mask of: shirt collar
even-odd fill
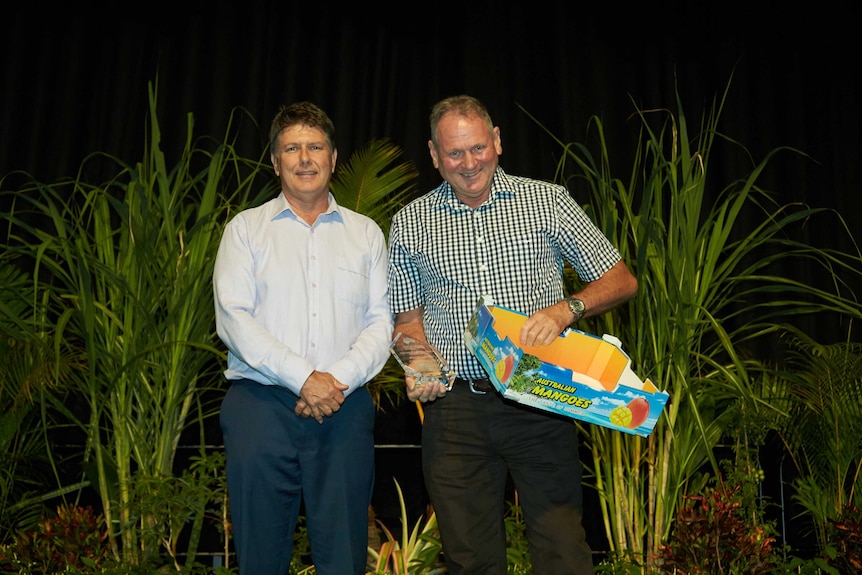
[[[516,194],[516,188],[511,179],[503,170],[499,165],[493,178],[489,196],[489,199],[500,198],[513,198]]]
[[[509,199],[515,196],[515,187],[510,178],[499,165],[495,171],[492,180],[488,198],[479,207],[492,205],[498,199]],[[438,206],[442,207],[446,206],[456,211],[471,209],[458,200],[452,187],[447,181],[444,181],[439,188],[440,194],[438,194]]]
[[[296,214],[287,200],[283,192],[279,191],[274,203],[274,213],[272,219],[275,220],[286,217],[297,218]],[[316,221],[343,221],[343,217],[340,206],[335,199],[332,193],[328,192],[328,206],[326,211],[319,215]]]

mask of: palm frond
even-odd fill
[[[402,149],[387,139],[375,139],[354,153],[346,164],[340,164],[330,184],[331,190],[339,203],[375,220],[387,236],[391,219],[394,214],[405,202],[415,190],[418,172],[411,162],[396,163],[403,153]]]

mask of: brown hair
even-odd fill
[[[270,152],[274,153],[279,135],[284,129],[296,125],[304,125],[322,130],[332,151],[336,151],[335,140],[335,127],[333,122],[323,110],[311,102],[299,102],[288,105],[282,105],[273,119],[271,123],[269,134]]]

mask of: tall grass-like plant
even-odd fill
[[[224,224],[234,213],[278,191],[271,176],[263,183],[259,178],[269,161],[244,159],[236,150],[236,117],[232,117],[224,142],[193,141],[193,116],[188,116],[186,141],[177,163],[171,168],[161,148],[161,132],[157,117],[157,87],[150,86],[149,129],[142,160],[134,165],[100,154],[90,155],[73,181],[50,184],[35,182],[18,190],[0,192],[11,197],[4,227],[3,249],[15,254],[18,267],[32,272],[31,298],[35,301],[49,301],[56,351],[73,342],[83,350],[83,370],[71,373],[71,387],[77,399],[70,408],[58,401],[52,406],[80,427],[86,447],[82,467],[100,496],[114,554],[128,564],[145,563],[158,552],[158,541],[148,536],[150,519],[133,515],[133,483],[172,477],[179,438],[190,425],[215,411],[200,404],[204,387],[219,383],[224,354],[216,344],[210,272]],[[85,174],[97,160],[109,160],[117,173],[101,184],[87,183]]]
[[[717,129],[727,93],[703,117],[699,132],[692,137],[678,97],[676,114],[668,110],[635,110],[641,128],[628,180],[619,179],[613,170],[601,119],[593,117],[590,126],[598,147],[596,154],[586,144],[567,144],[554,137],[564,150],[556,179],[590,196],[584,207],[622,253],[640,282],[635,300],[586,324],[583,329],[617,335],[633,361],[635,371],[669,393],[670,399],[652,434],[645,439],[596,426],[582,426],[592,457],[586,478],[598,491],[610,552],[651,570],[662,542],[667,538],[682,495],[700,493],[710,476],[720,472],[714,449],[741,408],[752,412],[776,410],[755,388],[766,363],[756,353],[759,341],[780,331],[797,316],[825,311],[858,318],[862,312],[844,281],[858,280],[862,264],[859,253],[846,254],[815,247],[796,237],[803,223],[825,217],[836,232],[847,232],[841,219],[829,210],[776,203],[758,183],[771,158],[780,153],[800,153],[790,149],[775,148],[761,161],[752,163],[751,171],[723,185],[708,178],[712,150],[717,139],[733,146]],[[813,265],[832,289],[824,289],[783,272]]]

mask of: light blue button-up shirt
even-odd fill
[[[388,358],[393,326],[387,295],[387,255],[385,238],[380,228],[372,219],[340,206],[330,193],[328,209],[310,226],[293,211],[282,193],[262,205],[241,212],[226,225],[214,267],[213,282],[217,333],[228,349],[228,364],[224,374],[229,379],[247,378],[263,384],[285,386],[297,395],[312,371],[328,372],[350,388],[345,395],[362,386],[380,372]]]

